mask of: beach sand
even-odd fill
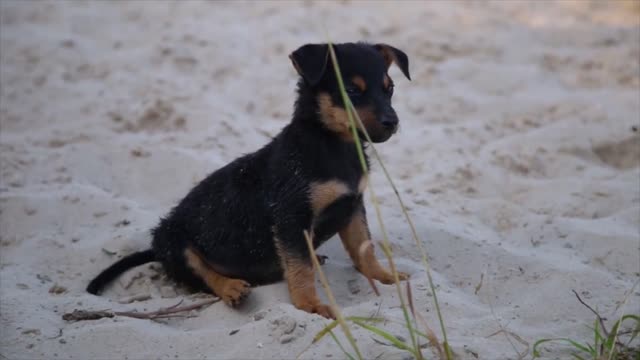
[[[158,265],[150,264],[128,271],[99,298],[84,292],[89,280],[116,259],[149,246],[149,231],[200,179],[238,156],[258,149],[290,121],[297,76],[287,55],[305,43],[326,41],[325,29],[335,42],[364,40],[392,44],[408,53],[413,81],[408,82],[394,66],[390,71],[397,87],[393,103],[402,123],[400,132],[378,148],[407,206],[430,260],[450,343],[460,359],[515,359],[540,338],[565,337],[591,342],[594,315],[575,298],[572,289],[611,322],[623,313],[640,313],[640,289],[631,290],[640,277],[640,4],[632,1],[496,2],[431,1],[394,3],[347,1],[325,2],[48,2],[6,1],[0,2],[0,356],[9,359],[82,359],[99,358],[172,359],[229,358],[240,359],[345,358],[329,336],[311,346],[313,337],[329,321],[293,308],[284,282],[255,288],[247,304],[237,311],[217,303],[184,317],[151,321],[124,317],[69,323],[61,315],[76,309],[150,310],[199,300],[167,280]],[[381,285],[379,298],[353,267],[337,237],[318,250],[330,260],[323,266],[344,315],[379,316],[388,320],[379,326],[408,340],[394,286]],[[442,341],[424,268],[410,230],[378,164],[374,163],[372,178],[399,269],[410,273],[415,306]],[[407,359],[407,354],[374,340],[371,333],[357,327],[352,330],[366,359]],[[542,353],[544,359],[570,359],[570,349],[549,344]],[[383,239],[369,197],[367,201],[374,241]],[[151,298],[128,304],[118,302],[137,295]]]

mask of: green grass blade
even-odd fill
[[[597,319],[595,320],[594,321],[594,329],[593,327],[594,335],[594,349],[598,349],[600,344],[605,340],[601,334],[600,333],[600,327],[598,319]]]
[[[612,351],[614,346],[615,346],[615,342],[619,328],[621,323],[621,319],[619,319],[619,320],[615,322],[611,330],[611,332],[605,341],[603,345],[606,350],[610,352]]]
[[[636,326],[632,332],[631,341],[637,336],[640,331],[640,316],[631,314],[623,315],[619,320],[615,322],[607,339],[605,340],[603,345],[609,354],[613,355],[616,349],[615,349],[617,337],[620,327],[625,320],[630,319],[636,321]]]
[[[636,321],[636,326],[632,332],[632,333],[628,342],[629,345],[640,333],[640,316],[632,315],[626,315],[621,318],[623,322],[626,318],[630,318]]]
[[[565,341],[569,343],[576,348],[582,351],[593,355],[592,351],[590,350],[588,346],[583,345],[573,340],[569,339],[565,339]]]
[[[325,335],[329,333],[339,324],[337,320],[334,320],[318,332],[314,337],[312,341],[312,344],[317,342],[322,339]]]
[[[351,354],[346,351],[346,350],[337,338],[334,333],[330,330],[328,332],[333,339],[336,343],[342,352],[346,355],[349,360],[357,360]],[[337,325],[337,320],[336,323]]]
[[[538,352],[538,347],[544,343],[551,342],[562,342],[567,343],[579,350],[589,354],[592,354],[589,348],[573,340],[566,338],[548,338],[546,339],[541,339],[535,342],[532,349],[534,359],[541,356],[539,350]]]
[[[311,344],[312,345],[318,342],[328,334],[332,334],[332,330],[338,326],[339,322],[336,320],[334,320],[318,332],[314,337]],[[384,321],[384,319],[377,317],[366,317],[354,316],[350,316],[345,318],[346,320],[353,321],[360,321],[365,323],[369,322],[376,323]]]
[[[359,321],[367,323],[367,322],[376,323],[382,322],[386,320],[385,319],[378,317],[369,317],[353,316],[349,316],[344,319],[346,319],[352,321]]]
[[[364,173],[368,175],[368,170],[362,145],[357,130],[358,124],[371,145],[373,143],[370,138],[346,92],[339,65],[332,43],[328,41],[329,54],[334,68],[340,92],[347,114],[353,137]],[[416,337],[412,329],[411,322],[403,296],[397,272],[389,250],[389,245],[388,236],[384,224],[378,202],[372,187],[369,187],[372,200],[374,204],[379,225],[383,234],[383,249],[395,278],[396,288],[401,305],[402,312],[406,322],[410,337],[418,359],[423,359]],[[383,169],[384,167],[381,159],[376,151],[376,156]],[[358,119],[357,124],[354,118]],[[391,184],[395,190],[395,185]]]
[[[336,76],[340,92],[347,114],[354,141],[355,142],[359,158],[365,174],[369,173],[365,157],[363,148],[357,130],[356,123],[354,120],[353,114],[347,104],[350,104],[350,100],[346,91],[340,69],[335,52],[333,48],[332,42],[328,41],[328,46],[329,50],[330,58],[332,62]]]
[[[391,343],[395,347],[399,349],[407,351],[411,353],[415,356],[417,355],[413,349],[405,343],[401,341],[393,335],[383,330],[371,325],[364,323],[360,321],[352,321],[357,325],[358,325],[371,332],[383,338]]]
[[[356,354],[358,359],[363,359],[363,358],[350,330],[338,306],[325,274],[320,265],[313,246],[313,241],[309,232],[305,230],[303,233],[314,268],[314,271],[317,271],[320,280],[331,306],[332,310],[346,337]]]
[[[406,220],[411,230],[413,238],[417,245],[419,252],[421,255],[421,259],[427,275],[429,286],[433,296],[434,306],[435,307],[444,341],[443,341],[447,358],[447,360],[453,360],[453,354],[448,344],[446,329],[440,307],[427,255],[423,247],[414,224],[409,215],[403,200],[383,162],[375,146],[371,140],[367,132],[363,131],[366,138],[369,143],[372,150],[381,167],[386,178],[393,190],[399,203]],[[358,121],[359,125],[364,128],[361,120],[357,114],[353,105],[349,102],[349,109],[348,114],[353,112]]]
[[[626,314],[628,315],[624,315],[621,319],[621,321],[623,321],[627,319],[632,319],[639,323],[640,323],[640,315]]]

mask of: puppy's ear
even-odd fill
[[[391,63],[395,62],[401,70],[407,79],[411,80],[409,72],[409,61],[407,55],[402,51],[386,44],[377,44],[373,46],[382,53],[385,62],[388,68],[391,64]]]
[[[294,67],[299,74],[309,85],[314,86],[318,84],[324,75],[327,66],[328,56],[328,45],[324,44],[308,44],[299,48],[289,55]]]

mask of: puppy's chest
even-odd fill
[[[360,198],[366,187],[367,183],[367,176],[363,174],[357,182],[354,181],[350,183],[339,179],[311,182],[309,190],[309,200],[314,218],[316,218],[330,209],[334,205],[341,201],[352,199],[355,201]]]

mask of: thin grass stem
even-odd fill
[[[344,347],[338,339],[333,332],[334,331],[329,330],[329,333],[332,338],[336,343],[343,353],[347,356],[349,360],[355,360],[355,358],[349,353],[348,353]]]
[[[623,299],[623,301],[620,307],[623,311],[622,310],[622,315],[619,321],[621,321],[620,322],[616,328],[614,329],[612,342],[610,343],[612,344],[610,350],[609,348],[608,360],[612,360],[612,358],[615,348],[621,323],[625,318],[624,307],[626,306],[629,295],[633,293],[640,280],[637,280],[632,287],[631,291],[628,292]]]
[[[326,277],[321,267],[315,252],[311,236],[308,231],[304,230],[304,235],[314,267],[318,271],[319,277],[331,306],[336,319],[342,328],[348,340],[356,353],[358,359],[363,359],[363,358],[352,334],[342,315]],[[345,354],[349,354],[345,352]]]
[[[376,211],[377,218],[383,234],[383,251],[387,257],[395,282],[397,291],[410,336],[414,350],[415,348],[419,359],[422,359],[421,351],[414,332],[400,285],[400,280],[391,255],[387,233],[385,228],[377,198],[371,186],[368,187],[370,191],[371,199]],[[368,168],[364,155],[364,151],[358,134],[356,122],[354,118],[358,118],[359,124],[362,124],[346,92],[340,69],[332,43],[329,40],[328,45],[330,57],[333,64],[341,95],[346,108],[352,134],[358,153],[363,171],[367,176]],[[371,143],[369,136],[362,125],[361,128]]]
[[[422,242],[419,237],[416,229],[409,215],[403,200],[383,162],[377,150],[365,129],[363,132],[366,138],[369,143],[374,155],[380,164],[387,180],[390,184],[398,200],[404,215],[410,227],[414,239],[420,252],[423,265],[425,268],[430,288],[433,295],[434,303],[438,317],[442,334],[443,334],[444,345],[447,358],[449,360],[453,360],[453,355],[449,346],[443,317],[441,312],[434,282],[432,277],[431,270],[426,252],[422,246]],[[349,102],[350,109],[349,113],[353,111],[361,128],[365,128],[352,103]]]

